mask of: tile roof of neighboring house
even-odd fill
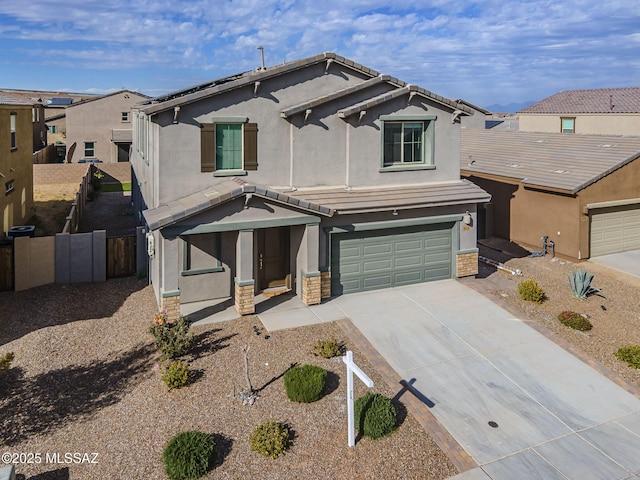
[[[53,98],[66,97],[72,98],[75,101],[79,101],[86,98],[90,98],[99,96],[95,94],[52,91],[29,90],[11,89],[4,89],[0,88],[0,94],[5,94],[19,98],[30,104],[42,104],[49,107],[63,107],[46,103]]]
[[[147,100],[141,103],[141,110],[148,114],[158,113],[175,107],[193,102],[254,83],[258,83],[262,80],[288,73],[318,63],[327,62],[327,68],[333,62],[339,63],[362,73],[372,78],[382,75],[376,71],[345,58],[330,52],[326,52],[315,56],[274,66],[241,73],[174,92]],[[397,88],[409,87],[414,94],[419,94],[454,110],[460,110],[469,115],[473,115],[473,110],[465,105],[459,104],[455,101],[441,96],[423,88],[408,84],[394,77],[384,76],[383,80]],[[320,99],[314,99],[321,102],[331,100],[333,95],[345,93],[340,91]]]
[[[568,90],[560,92],[519,111],[519,113],[562,114],[607,113],[640,113],[640,87],[628,87],[626,88],[609,88],[585,90]]]
[[[463,176],[496,177],[509,178],[524,185],[554,191],[559,191],[574,194],[632,161],[640,157],[640,137],[636,137],[518,132],[486,130],[461,130],[461,172]]]
[[[23,100],[7,95],[0,93],[0,104],[11,105],[31,105],[31,104],[23,101]]]
[[[291,196],[324,206],[336,212],[345,214],[397,210],[416,208],[463,204],[490,201],[490,195],[480,188],[465,179],[448,182],[396,186],[362,187],[347,189],[343,187],[302,189],[287,193]]]

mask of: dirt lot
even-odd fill
[[[75,184],[57,184],[55,185],[34,185],[34,202],[35,212],[34,216],[31,220],[36,227],[36,236],[47,236],[62,232],[66,218],[69,213],[77,191],[79,186]]]
[[[161,455],[164,445],[179,430],[197,429],[214,434],[221,454],[217,465],[208,478],[315,479],[377,478],[445,479],[457,471],[400,403],[401,426],[391,437],[376,441],[362,439],[353,450],[346,447],[346,433],[344,369],[341,363],[312,356],[309,348],[314,341],[334,336],[354,350],[355,359],[376,383],[375,390],[392,397],[398,392],[388,387],[336,324],[314,326],[256,336],[253,326],[261,326],[254,316],[197,329],[198,345],[186,358],[197,375],[190,387],[168,393],[160,378],[157,356],[147,330],[155,311],[153,293],[145,283],[129,277],[101,284],[52,285],[18,293],[0,292],[0,353],[15,351],[14,366],[0,384],[0,451],[15,452],[98,452],[98,464],[70,465],[40,464],[20,465],[16,471],[27,478],[50,479],[164,479]],[[640,281],[589,263],[579,265],[553,258],[513,258],[507,252],[483,248],[483,253],[522,271],[521,278],[483,266],[481,278],[463,280],[596,366],[604,365],[636,387],[640,387],[640,373],[619,362],[612,353],[620,346],[640,342],[640,303],[637,293]],[[306,405],[290,403],[284,392],[282,375],[292,363],[313,363],[331,371],[327,396],[315,403]],[[272,461],[250,451],[248,436],[256,425],[271,418],[289,423],[296,433],[294,446],[285,456]],[[566,275],[579,266],[595,273],[594,285],[602,289],[602,296],[592,296],[583,302],[572,297]],[[242,346],[249,345],[251,381],[261,392],[255,406],[243,406],[234,393],[245,387]],[[555,317],[565,308],[588,314],[595,328],[582,334],[561,325]],[[535,278],[548,294],[542,305],[526,303],[517,296],[517,284],[525,278]],[[356,395],[364,393],[364,387],[358,384]]]

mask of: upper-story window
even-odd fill
[[[575,117],[570,117],[572,118],[561,118],[561,132],[564,133],[575,133]]]
[[[8,195],[14,191],[14,181],[13,179],[8,181],[5,184],[5,195]]]
[[[84,145],[84,156],[90,158],[95,157],[95,142],[85,142]]]
[[[126,123],[130,122],[129,121],[129,112],[121,112],[121,122]]]
[[[17,113],[13,112],[11,112],[10,117],[10,148],[13,150],[17,148],[16,129],[16,125]]]
[[[214,123],[208,124],[202,124],[201,141],[201,172],[213,172],[215,176],[236,175],[243,175],[248,170],[257,170],[257,124],[247,122],[247,118],[214,118]]]
[[[434,125],[436,117],[432,115],[426,116],[383,116],[379,119],[382,121],[382,166],[381,171],[402,170],[409,170],[433,168],[434,164],[433,154],[434,150]]]

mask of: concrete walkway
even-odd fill
[[[342,311],[403,379],[411,383],[431,412],[480,467],[460,474],[455,479],[609,479],[640,478],[640,400],[477,292],[453,279],[392,289],[341,296],[329,302]]]

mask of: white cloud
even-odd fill
[[[171,71],[186,72],[197,81],[251,69],[259,65],[258,45],[264,45],[267,64],[276,64],[330,50],[375,69],[450,97],[462,97],[479,104],[540,99],[561,89],[638,83],[640,68],[637,58],[639,12],[626,0],[511,1],[485,0],[427,0],[414,5],[377,0],[324,0],[194,0],[184,3],[166,0],[114,1],[89,0],[0,2],[0,49],[20,55],[20,61],[52,68],[72,65],[77,69],[128,71],[138,81],[148,83],[147,91],[158,90],[157,71],[169,72],[163,82],[180,89],[181,78],[171,77]],[[152,71],[156,76],[143,76]]]

